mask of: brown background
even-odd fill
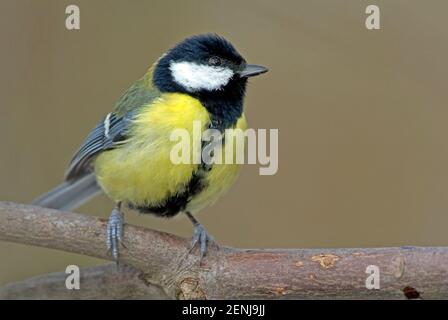
[[[144,73],[147,67],[174,43],[189,35],[207,32],[216,32],[230,39],[250,62],[268,65],[272,72],[251,81],[246,104],[247,115],[253,128],[279,128],[279,170],[276,176],[258,176],[258,166],[246,166],[237,184],[227,196],[198,217],[221,244],[242,247],[309,247],[431,245],[448,245],[448,119],[446,79],[448,68],[448,47],[446,22],[447,2],[417,0],[374,1],[381,9],[382,31],[369,31],[364,27],[365,7],[373,1],[275,1],[271,0],[233,1],[114,1],[0,0],[0,199],[26,203],[61,181],[67,162],[89,130],[112,106],[123,90]],[[28,246],[0,243],[0,284],[45,272],[64,270],[67,264],[86,266],[103,262],[91,258]],[[185,217],[167,220],[130,213],[126,221],[190,237],[192,229]],[[81,31],[65,30],[65,6],[76,3],[81,8]],[[107,218],[113,204],[103,197],[82,207],[79,211]]]

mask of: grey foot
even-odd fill
[[[200,258],[202,259],[205,255],[207,251],[209,243],[214,241],[213,237],[209,235],[205,229],[202,225],[198,223],[195,226],[191,244],[192,245],[191,249],[193,249],[198,243],[200,250]]]
[[[114,259],[118,261],[119,251],[119,246],[122,242],[123,236],[123,227],[124,219],[119,207],[113,209],[109,219],[107,226],[107,237],[106,241],[108,250],[111,254]]]

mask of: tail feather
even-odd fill
[[[75,181],[65,182],[39,197],[32,202],[33,205],[62,210],[69,211],[77,208],[92,198],[98,195],[101,191],[93,173],[91,173]]]

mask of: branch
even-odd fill
[[[24,281],[9,284],[0,288],[0,299],[104,299],[169,299],[169,298],[160,287],[147,283],[142,280],[143,275],[141,271],[129,266],[121,266],[117,268],[116,264],[112,263],[84,269],[82,270],[81,275],[80,282],[82,290],[67,290],[65,283],[67,274],[60,272],[52,273],[28,279]]]
[[[448,299],[448,248],[427,247],[376,248],[362,249],[238,249],[212,246],[201,265],[196,250],[189,254],[189,240],[168,234],[125,224],[124,243],[126,247],[121,249],[120,263],[127,265],[117,270],[112,264],[82,270],[81,289],[75,293],[64,292],[65,274],[51,274],[0,287],[0,298],[169,298],[192,299],[228,299],[232,298],[291,299],[335,298],[344,299],[401,299],[420,296],[426,299]],[[111,260],[105,249],[105,233],[106,221],[95,217],[12,203],[0,202],[0,240],[51,248]],[[370,265],[377,265],[380,271],[380,290],[369,290],[365,288],[366,268]]]

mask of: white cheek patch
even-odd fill
[[[201,65],[191,62],[171,62],[170,68],[174,81],[188,90],[188,91],[193,92],[201,90],[209,90],[207,91],[219,90],[227,84],[234,74],[232,70],[228,68],[215,66]]]

